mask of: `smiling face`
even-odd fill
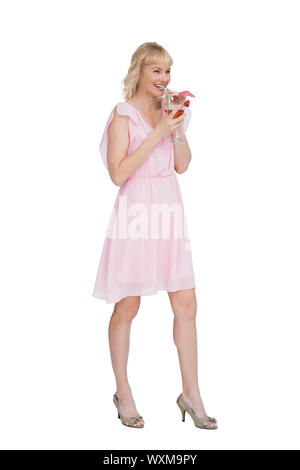
[[[156,86],[157,85],[163,85],[166,89],[171,79],[170,75],[171,73],[171,66],[165,66],[162,64],[149,64],[144,66],[141,72],[139,84],[139,88],[143,90],[145,93],[149,94],[154,97],[158,97],[165,93],[163,89]]]

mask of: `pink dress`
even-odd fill
[[[171,140],[171,136],[164,137],[144,162],[120,187],[113,208],[103,247],[93,293],[95,297],[106,300],[107,303],[115,303],[127,296],[155,295],[159,290],[174,291],[196,287],[194,276],[191,249],[181,194],[176,174],[174,170],[174,145]],[[138,110],[132,104],[121,102],[116,105],[118,115],[128,116],[130,140],[127,156],[135,152],[154,129],[144,120]],[[114,108],[110,113],[100,145],[100,151],[104,164],[107,170],[108,128],[114,116]],[[182,127],[184,133],[191,117],[191,112],[187,107]],[[166,116],[162,109],[162,117]]]

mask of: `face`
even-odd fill
[[[150,65],[145,65],[142,70],[140,78],[140,86],[146,93],[151,95],[154,97],[161,96],[164,92],[164,90],[155,86],[158,84],[163,85],[166,89],[171,79],[170,75],[171,71],[171,67],[166,67],[161,64],[152,64]]]

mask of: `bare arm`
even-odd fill
[[[184,142],[175,142],[174,145],[174,168],[177,173],[181,173],[185,172],[188,168],[192,156],[191,152],[186,136],[184,136],[185,140]]]
[[[180,126],[183,118],[182,116],[176,119],[172,119],[176,110],[171,113],[166,119],[162,119],[156,127],[148,136],[136,151],[127,156],[129,145],[128,116],[119,116],[115,109],[114,116],[110,124],[108,131],[108,169],[111,179],[116,186],[120,186],[141,166],[161,140],[161,139],[170,134]]]

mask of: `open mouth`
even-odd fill
[[[159,89],[163,89],[162,86],[163,85],[154,84],[155,87]]]

